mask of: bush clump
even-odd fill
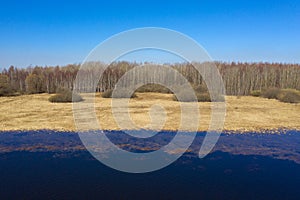
[[[173,92],[169,89],[159,84],[147,84],[145,85],[144,85],[138,88],[136,91],[137,92],[143,93],[148,92],[164,93],[169,94]]]
[[[173,92],[168,88],[162,85],[158,84],[146,84],[137,89],[136,92],[144,93],[147,92],[163,93],[168,94],[172,94]],[[200,93],[208,93],[208,90],[206,86],[206,85],[201,84],[203,85],[194,85],[192,86],[195,92]],[[178,89],[179,86],[174,87]]]
[[[262,97],[270,99],[278,99],[278,96],[281,90],[278,88],[268,88],[270,89],[265,89],[261,94]]]
[[[260,90],[254,90],[250,92],[250,95],[256,97],[260,97],[262,95],[262,91]]]
[[[212,101],[210,96],[209,93],[196,93],[196,95],[198,102],[211,102]]]
[[[282,89],[274,88],[270,88],[263,91],[262,92],[260,96],[264,97],[265,98],[272,99],[276,99],[282,102],[289,103],[300,103],[300,91],[299,91],[295,89]]]
[[[277,99],[282,102],[289,103],[300,103],[300,91],[298,91],[294,89],[282,89],[280,93],[278,94]]]
[[[208,93],[208,89],[206,85],[194,85],[193,88],[195,91],[195,92],[200,93]]]
[[[212,102],[212,100],[210,94],[206,85],[204,84],[200,84],[202,85],[194,85],[192,86],[196,96],[197,101],[200,102]],[[190,102],[195,101],[193,95],[189,94],[187,94],[187,91],[183,89],[179,92],[178,96],[181,96],[182,98],[180,101],[183,102]],[[225,101],[225,97],[222,95],[213,95],[217,98],[213,101],[222,102],[224,102]],[[174,101],[179,101],[174,93],[173,98]]]
[[[0,97],[9,97],[14,96],[18,96],[22,93],[15,92],[10,88],[1,88],[0,86]]]
[[[59,89],[55,95],[50,97],[49,100],[50,102],[57,103],[63,103],[74,102],[78,102],[83,101],[83,99],[80,95],[75,93],[74,95],[71,90],[65,89]]]
[[[193,96],[189,94],[184,94],[187,92],[185,91],[181,91],[178,96],[180,96],[183,98],[180,100],[179,101],[176,95],[173,95],[173,99],[174,101],[189,102],[194,102],[195,100]],[[212,102],[212,100],[210,94],[207,92],[202,93],[198,92],[195,92],[196,97],[196,101],[201,102]],[[224,102],[225,100],[224,96],[220,95],[218,95],[215,101],[220,102]]]
[[[117,98],[128,98],[128,91],[124,90],[119,90],[119,91],[117,94],[116,92],[114,97]],[[100,95],[104,98],[112,98],[112,96],[113,90],[109,89],[110,90],[107,90]],[[134,98],[138,96],[134,93],[133,93],[130,98]]]
[[[108,90],[104,91],[101,95],[103,98],[111,98],[112,96],[112,91],[114,90]]]

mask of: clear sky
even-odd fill
[[[280,1],[272,0],[231,0],[165,1],[161,0],[143,1],[116,1],[112,0],[102,1],[64,1],[48,0],[38,1],[28,0],[24,1],[10,0],[0,0],[0,69],[12,65],[19,67],[25,67],[31,65],[61,65],[71,63],[80,63],[95,46],[112,35],[130,29],[144,27],[162,27],[172,29],[183,33],[193,38],[205,48],[214,60],[223,61],[259,61],[300,63],[300,1],[284,0]]]

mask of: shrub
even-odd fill
[[[211,102],[211,98],[209,94],[210,93],[196,93],[196,95],[199,103],[200,102]]]
[[[294,89],[282,89],[278,95],[277,98],[279,101],[287,103],[300,103],[300,91],[298,91]]]
[[[258,97],[262,95],[262,92],[259,90],[254,90],[250,92],[250,95],[256,97]]]
[[[188,94],[186,90],[181,90],[177,95],[181,97],[180,101],[174,93],[173,98],[174,101],[189,102],[193,102],[195,101],[195,97],[194,99],[193,95]],[[197,96],[197,94],[195,94],[197,99],[198,99]]]
[[[209,93],[207,92],[203,93],[197,92],[195,93],[197,101],[200,102],[210,102],[212,101]],[[194,100],[193,96],[191,95],[185,94],[185,91],[183,91],[178,94],[183,97],[181,100],[181,102],[193,102]],[[225,100],[224,96],[220,95],[218,95],[216,99],[217,102],[224,102]],[[175,95],[173,95],[173,100],[175,101],[179,101]]]
[[[282,102],[289,103],[300,103],[300,91],[293,89],[285,89],[269,88],[271,89],[267,89],[262,92],[262,97],[268,98],[271,99],[276,99]]]
[[[159,84],[146,84],[137,89],[136,92],[144,93],[145,92],[154,92],[161,93],[172,94],[173,92],[169,89],[164,86],[163,86]],[[194,85],[192,86],[195,92],[198,93],[208,93],[208,89],[207,89],[206,85],[202,84],[204,85]],[[178,86],[177,87],[178,89]]]
[[[195,85],[194,87],[193,85],[193,90],[194,88],[195,92],[204,93],[208,93],[208,89],[206,85]]]
[[[119,90],[119,92],[117,94],[115,93],[116,96],[113,97],[117,98],[128,98],[128,91],[124,90]],[[113,90],[105,90],[107,91],[103,92],[101,96],[104,98],[112,98],[112,96]],[[133,93],[130,98],[134,98],[138,96],[134,93]]]
[[[264,90],[261,95],[262,95],[262,97],[270,99],[277,99],[280,92],[280,89],[276,88],[271,88]]]
[[[166,93],[172,93],[172,91],[164,86],[157,84],[148,84],[144,85],[138,88],[136,91],[137,92],[143,93],[148,92]]]
[[[100,95],[104,98],[111,98],[112,96],[112,91],[114,90],[107,90]]]
[[[12,89],[8,87],[0,87],[0,97],[3,96],[14,96],[14,93]]]
[[[78,102],[83,101],[82,97],[78,94],[73,94],[73,92],[69,90],[65,89],[59,89],[58,93],[55,95],[49,98],[49,101],[55,103],[61,103],[74,102]]]

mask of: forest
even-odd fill
[[[227,95],[236,95],[241,96],[248,95],[253,91],[269,88],[287,89],[287,88],[300,90],[300,64],[268,63],[249,63],[233,62],[229,63],[221,62],[215,62],[223,79]],[[63,89],[73,90],[73,84],[81,64],[70,64],[65,66],[39,66],[23,68],[18,68],[11,66],[7,69],[0,71],[0,96],[4,96],[25,94],[46,93],[56,93],[58,89]],[[102,92],[113,88],[120,78],[128,71],[143,63],[121,61],[112,63],[104,72],[97,85],[96,92]],[[168,65],[177,70],[193,85],[205,85],[204,80],[191,63],[177,63]],[[89,77],[85,80],[90,80],[92,81],[84,84],[95,84],[93,74],[90,70],[100,69],[103,64],[99,63],[93,63],[92,67],[87,68],[84,74]]]

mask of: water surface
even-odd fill
[[[222,134],[213,152],[203,159],[199,159],[197,154],[205,133],[199,133],[187,153],[170,166],[154,172],[142,174],[131,174],[117,171],[102,164],[91,156],[85,149],[76,133],[43,130],[39,131],[19,132],[1,132],[0,137],[0,199],[7,199],[87,199],[205,199],[300,199],[300,191],[298,187],[300,183],[300,132],[294,131],[289,131],[284,134],[262,134],[258,133],[238,134]],[[137,152],[152,151],[168,143],[174,136],[175,132],[163,132],[149,140],[131,138],[119,132],[114,131],[106,133],[111,141],[127,150]],[[152,148],[144,149],[145,145]]]

